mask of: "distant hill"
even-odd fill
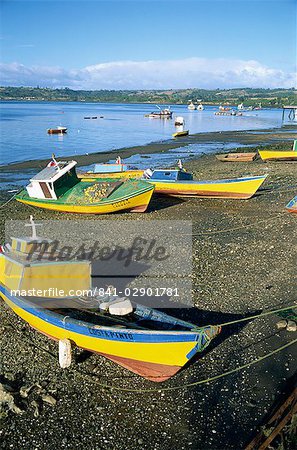
[[[263,107],[278,107],[297,103],[297,90],[293,88],[289,89],[261,89],[247,88],[206,90],[202,89],[155,90],[100,90],[96,91],[78,90],[73,90],[68,88],[58,89],[23,87],[0,87],[0,100],[39,101],[64,101],[126,103],[141,103],[164,104],[168,105],[173,104],[186,104],[192,100],[195,102],[200,101],[204,104],[214,104],[235,105],[239,103],[243,103],[247,106],[254,106],[261,103]]]

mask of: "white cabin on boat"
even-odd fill
[[[191,110],[196,110],[196,107],[192,100],[191,100],[188,106],[188,109]]]
[[[183,126],[185,125],[185,121],[183,117],[181,116],[177,116],[175,119],[175,126]]]
[[[54,161],[33,177],[30,180],[30,184],[26,186],[26,190],[31,198],[40,199],[51,199],[55,200],[66,192],[69,188],[74,186],[79,180],[76,174],[75,167],[77,163],[76,161],[60,161],[58,162]]]

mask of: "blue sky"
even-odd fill
[[[296,69],[296,0],[216,0],[114,1],[73,1],[69,0],[53,1],[1,0],[1,41],[2,85],[24,85],[100,89],[105,88],[125,88],[230,87],[248,83],[258,87],[293,86]]]

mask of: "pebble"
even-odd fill
[[[42,396],[41,394],[41,398],[43,402],[52,405],[50,406],[55,406],[57,402],[57,400],[52,396],[47,394],[43,394]]]
[[[287,326],[287,320],[283,319],[283,320],[278,321],[276,325],[277,327],[277,329],[285,329]]]
[[[291,332],[295,332],[297,329],[297,323],[295,321],[289,320],[288,319],[287,329],[286,327],[287,331]]]

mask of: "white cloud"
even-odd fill
[[[208,59],[195,57],[186,59],[161,61],[121,61],[96,64],[80,69],[67,70],[59,67],[51,66],[34,66],[28,67],[20,63],[0,64],[1,75],[0,84],[14,86],[28,86],[67,87],[77,89],[148,89],[189,88],[193,87],[204,88],[259,87],[281,87],[288,88],[296,86],[296,73],[288,73],[281,70],[268,67],[254,60]]]

